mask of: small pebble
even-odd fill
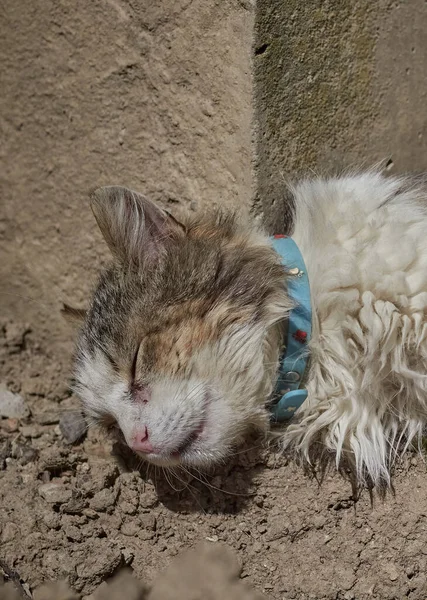
[[[86,435],[87,425],[82,413],[78,412],[69,412],[62,415],[59,422],[59,428],[63,437],[68,444],[73,444],[81,440]]]
[[[19,460],[20,464],[25,465],[36,460],[38,456],[38,451],[33,448],[28,444],[17,442],[12,443],[12,451],[11,456],[14,458]]]
[[[82,514],[86,506],[86,500],[80,498],[72,497],[67,503],[62,505],[61,512],[64,513],[74,515],[78,515]]]
[[[0,384],[0,416],[12,419],[18,419],[27,417],[30,413],[29,409],[21,395],[10,392],[4,384]]]
[[[130,521],[132,522],[123,523],[121,527],[121,531],[124,535],[129,536],[137,536],[140,531],[140,527],[138,525],[135,521]]]
[[[90,502],[90,508],[97,511],[104,511],[108,508],[114,505],[116,500],[116,493],[108,489],[103,489],[96,493]]]
[[[388,571],[389,578],[391,581],[395,581],[398,579],[399,575],[396,565],[395,565],[391,563],[388,565],[387,571]]]
[[[52,511],[53,512],[46,512],[43,516],[43,520],[47,527],[51,529],[58,529],[60,526],[60,518],[58,514],[57,513]]]
[[[41,485],[38,489],[39,495],[47,502],[53,504],[62,504],[67,502],[71,499],[72,495],[72,491],[67,489],[60,483],[50,482]]]
[[[36,424],[32,424],[34,425],[27,425],[20,427],[20,431],[24,438],[40,438],[44,431],[42,427]]]
[[[132,564],[134,558],[134,554],[130,551],[127,549],[122,549],[122,553],[125,564],[128,566]]]
[[[144,514],[139,517],[140,525],[146,529],[153,531],[156,529],[156,518],[151,514]]]
[[[145,508],[151,508],[155,507],[158,503],[159,502],[158,497],[154,490],[146,489],[145,491],[141,493],[140,498],[140,507]]]
[[[19,425],[19,420],[15,418],[12,418],[5,420],[2,424],[3,429],[8,433],[14,433],[18,431]]]
[[[201,106],[201,110],[203,114],[209,117],[211,117],[215,114],[215,110],[214,106],[211,101],[207,100],[205,100],[202,104]]]

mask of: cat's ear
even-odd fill
[[[60,312],[65,319],[69,322],[74,324],[76,323],[81,324],[84,320],[86,316],[87,312],[85,309],[78,309],[70,306],[64,302]]]
[[[91,207],[101,231],[113,255],[122,262],[133,262],[138,264],[143,261],[151,262],[160,256],[170,240],[185,234],[185,228],[173,217],[158,207],[151,201],[142,195],[123,187],[115,186],[110,186],[97,189],[90,194]]]

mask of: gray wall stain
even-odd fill
[[[329,174],[349,167],[370,166],[382,160],[389,160],[389,171],[420,169],[425,167],[426,159],[421,159],[420,151],[425,152],[427,71],[425,67],[427,55],[427,2],[417,0],[407,5],[395,2],[362,0],[336,2],[259,0],[256,13],[256,32],[254,52],[255,102],[257,135],[256,148],[257,190],[254,212],[263,210],[269,230],[283,228],[283,213],[285,203],[285,181],[299,175]]]

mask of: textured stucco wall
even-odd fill
[[[361,0],[326,1],[312,0],[258,0],[256,15],[255,66],[255,94],[257,125],[257,162],[258,192],[255,206],[260,213],[263,209],[270,228],[280,228],[284,197],[284,180],[299,174],[327,173],[351,166],[370,165],[384,159],[389,162],[389,172],[427,169],[427,3],[423,0],[396,2]]]
[[[145,1],[123,0],[4,0],[1,13],[2,51],[0,114],[1,121],[0,288],[1,315],[27,321],[51,342],[72,339],[72,333],[59,314],[62,299],[83,306],[105,251],[87,203],[87,191],[94,186],[120,183],[144,192],[174,212],[216,204],[249,207],[251,196],[251,44],[253,25],[253,6],[249,0],[161,0]]]
[[[3,62],[0,77],[1,172],[0,185],[0,314],[27,321],[51,341],[71,341],[73,333],[63,324],[58,312],[62,300],[83,305],[105,252],[87,204],[87,190],[94,186],[120,182],[141,190],[176,212],[216,204],[250,208],[252,185],[251,160],[253,1],[249,0],[189,0],[141,2],[130,0],[59,1],[47,0],[5,0],[1,17]],[[427,3],[422,0],[399,2],[361,0],[340,2],[257,0],[254,50],[257,193],[254,207],[259,214],[264,207],[268,224],[280,228],[284,194],[284,179],[304,171],[328,171],[333,168],[391,158],[390,171],[417,170],[427,167],[427,41]]]

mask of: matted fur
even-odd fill
[[[376,171],[335,179],[305,181],[294,188],[296,211],[293,237],[302,251],[309,274],[314,313],[310,376],[308,382],[308,399],[297,415],[297,421],[283,433],[283,447],[293,447],[309,458],[311,447],[317,442],[335,454],[338,465],[345,452],[354,462],[359,480],[368,479],[376,484],[389,483],[390,469],[399,451],[405,450],[412,441],[419,445],[427,415],[427,190],[423,178],[385,178]]]
[[[95,193],[93,204],[97,220],[115,256],[114,264],[102,274],[80,337],[76,373],[76,386],[88,415],[98,422],[117,422],[128,444],[147,425],[160,453],[146,458],[160,464],[207,465],[226,456],[251,427],[268,429],[268,403],[275,381],[284,328],[291,304],[286,295],[286,273],[266,236],[228,216],[210,216],[179,224],[143,197],[122,188],[106,188]],[[308,398],[291,424],[278,434],[283,448],[292,448],[309,460],[312,448],[318,445],[335,456],[338,466],[344,457],[353,461],[360,482],[389,483],[390,469],[399,451],[420,440],[426,420],[427,396],[427,194],[422,178],[385,178],[375,171],[333,179],[304,181],[292,189],[295,209],[292,235],[302,251],[309,275],[313,307],[313,334],[309,349],[311,356],[307,382]],[[140,388],[150,391],[150,403],[138,402]],[[203,423],[203,434],[195,435]]]

